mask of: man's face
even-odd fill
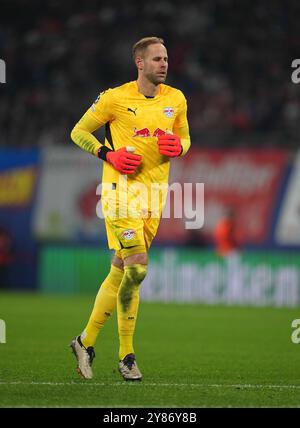
[[[166,47],[159,43],[157,43],[148,46],[145,51],[141,63],[142,71],[145,77],[152,83],[156,85],[165,82],[167,76],[168,64],[168,59]]]

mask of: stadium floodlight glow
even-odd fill
[[[6,64],[4,60],[2,59],[0,59],[0,83],[6,83]]]

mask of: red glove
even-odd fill
[[[142,156],[134,154],[126,151],[126,147],[123,147],[115,151],[109,151],[106,155],[106,159],[115,169],[123,174],[131,174],[135,173],[137,168],[141,164]]]
[[[162,135],[158,136],[158,141],[157,141],[159,149],[159,154],[164,155],[171,157],[175,157],[179,156],[182,152],[182,149],[180,137],[174,134],[164,134],[166,135]]]

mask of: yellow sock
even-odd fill
[[[124,275],[121,284],[119,288],[117,301],[118,323],[119,338],[120,342],[119,357],[121,361],[127,354],[134,353],[133,344],[133,338],[138,310],[139,300],[139,287],[146,275],[147,269],[147,265],[136,264],[124,267]]]
[[[124,271],[111,264],[111,269],[108,275],[102,284],[96,297],[94,307],[86,327],[81,335],[81,339],[82,343],[86,348],[95,344],[98,335],[106,320],[108,319],[115,308],[117,303],[117,296],[119,287],[123,277]]]

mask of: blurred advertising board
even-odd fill
[[[241,244],[263,245],[270,238],[272,219],[274,215],[279,190],[285,177],[288,161],[287,152],[283,150],[217,150],[192,149],[186,157],[171,160],[170,184],[176,190],[170,192],[156,239],[158,243],[187,244],[192,234],[199,236],[199,246],[202,238],[204,245],[211,240],[214,229],[225,208],[229,206],[235,209]],[[104,221],[96,216],[96,208],[101,198],[95,193],[101,181],[102,171],[102,162],[74,147],[58,147],[42,150],[42,170],[39,186],[34,223],[35,236],[41,241],[94,242],[106,242]],[[188,223],[201,225],[196,230],[187,228]],[[181,204],[183,209],[175,210]]]
[[[41,155],[42,172],[40,178],[34,221],[34,232],[37,239],[41,241],[53,241],[84,242],[106,240],[104,222],[96,216],[96,207],[100,197],[96,193],[97,187],[101,181],[102,173],[102,161],[86,153],[75,147],[63,147],[47,148],[42,150]]]
[[[247,252],[239,254],[233,254],[229,257],[222,259],[210,250],[162,248],[153,247],[150,251],[150,261],[147,275],[141,287],[141,299],[146,301],[241,305],[291,307],[300,306],[300,254],[296,253],[276,252]],[[110,252],[102,248],[80,248],[56,247],[43,247],[40,260],[39,281],[41,291],[60,293],[95,293],[108,273],[110,266]]]
[[[235,211],[241,244],[247,244],[262,245],[270,238],[272,218],[275,214],[278,195],[288,168],[288,152],[284,150],[271,149],[267,150],[235,149],[224,150],[220,149],[192,149],[185,157],[172,160],[170,182],[189,183],[204,183],[204,223],[201,234],[202,239],[210,241],[216,224],[226,207],[232,207]],[[178,242],[183,243],[187,242],[191,233],[184,226],[185,219],[162,219],[157,237],[158,241]],[[190,202],[195,208],[195,185],[190,195]],[[171,199],[171,204],[174,204],[174,199]]]
[[[33,149],[20,149],[16,150],[2,149],[0,151],[0,226],[9,235],[12,245],[12,252],[8,266],[7,278],[5,280],[9,288],[23,287],[34,288],[35,280],[36,244],[32,234],[32,224],[33,208],[38,181],[39,165],[39,154],[37,150]]]
[[[150,301],[182,302],[216,304],[266,306],[300,306],[300,254],[296,253],[272,252],[256,252],[234,253],[225,258],[221,258],[209,251],[179,249],[166,249],[153,251],[149,266],[148,273],[141,290],[141,298]]]
[[[275,237],[276,243],[282,245],[293,245],[300,246],[300,151],[298,151],[294,161],[292,170],[287,184],[278,218],[278,223],[276,228]]]

